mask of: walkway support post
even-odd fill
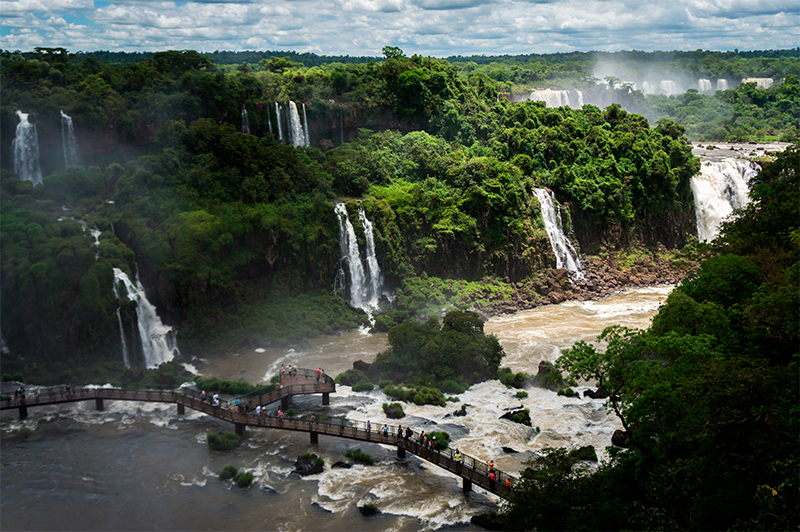
[[[310,432],[310,443],[313,445],[318,444],[318,434],[319,433],[311,431],[313,432]]]
[[[466,478],[463,478],[462,488],[464,492],[468,492],[472,491],[472,481]]]
[[[243,437],[244,435],[246,425],[243,423],[235,423],[235,432],[238,436]]]
[[[406,451],[404,447],[398,446],[397,449],[397,457],[402,459],[406,457]]]
[[[286,394],[286,396],[281,397],[281,407],[284,411],[288,409],[290,396]]]
[[[104,406],[103,399],[101,398],[95,398],[96,408],[97,411],[102,411],[104,410]]]
[[[19,408],[19,415],[20,419],[24,419],[27,418],[28,413],[27,412],[27,407],[24,405],[20,405]]]
[[[177,406],[177,411],[178,415],[185,415],[185,409],[184,404],[180,403],[178,403]]]
[[[323,392],[322,397],[322,405],[329,405],[330,403],[330,393],[328,392]]]

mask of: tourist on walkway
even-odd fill
[[[200,399],[203,404],[206,400],[206,394],[205,390],[202,390],[200,395]]]
[[[317,368],[316,373],[316,379],[317,383],[319,383],[321,374],[321,368]]]

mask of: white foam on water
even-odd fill
[[[259,353],[263,353],[267,350],[263,348],[257,348],[256,347],[255,352]]]

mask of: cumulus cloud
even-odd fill
[[[142,51],[173,49],[221,50],[290,49],[326,54],[380,55],[383,45],[401,46],[407,54],[446,55],[543,53],[578,50],[660,50],[792,48],[800,45],[800,3],[794,0],[674,0],[670,2],[651,0],[338,0],[313,3],[309,0],[193,0],[189,2],[150,0],[113,0],[95,8],[94,0],[0,0],[0,23],[5,27],[2,48],[29,50],[37,46],[62,46],[72,51],[100,49]]]

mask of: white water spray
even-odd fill
[[[716,82],[716,89],[717,91],[721,91],[728,90],[729,88],[728,81],[725,79],[718,79]]]
[[[76,166],[80,164],[77,146],[77,140],[73,124],[72,118],[60,110],[61,118],[62,141],[65,165],[65,168],[71,166]]]
[[[708,93],[712,91],[712,85],[710,80],[706,79],[699,79],[698,82],[698,88],[699,92],[704,93]]]
[[[138,328],[141,341],[145,364],[148,369],[153,369],[173,359],[175,355],[179,353],[176,341],[176,332],[170,327],[163,324],[156,311],[156,307],[147,300],[144,288],[138,278],[135,286],[124,271],[114,267],[115,284],[113,288],[116,299],[127,295],[129,300],[137,302],[137,314]],[[120,329],[122,337],[123,356],[126,367],[130,367],[130,356],[124,338],[121,316],[120,319]],[[121,294],[120,284],[125,288],[125,294]]]
[[[721,161],[703,161],[700,172],[691,179],[690,185],[694,195],[698,236],[699,240],[705,242],[711,241],[718,235],[720,226],[725,219],[729,217],[735,209],[739,209],[745,206],[749,200],[748,181],[757,175],[760,170],[760,166],[753,162],[734,158],[728,158]]]
[[[583,94],[580,90],[564,90],[542,89],[536,89],[531,92],[528,100],[537,101],[541,101],[545,102],[546,106],[552,108],[564,106],[579,109],[584,105]]]
[[[20,121],[16,129],[16,135],[12,142],[14,157],[14,170],[18,175],[20,180],[32,182],[34,186],[43,183],[42,179],[42,175],[39,163],[39,155],[38,138],[36,130],[36,126],[28,121],[28,114],[17,110],[16,113],[19,117]]]
[[[307,119],[306,108],[305,104],[302,105],[303,115],[303,119],[304,141],[304,146],[309,148],[310,144],[310,139],[308,126]]]
[[[555,206],[553,193],[547,189],[537,188],[533,190],[541,206],[541,211],[546,231],[550,240],[552,248],[556,258],[556,264],[557,268],[565,268],[582,278],[581,267],[579,260],[578,254],[564,233],[560,212]]]

